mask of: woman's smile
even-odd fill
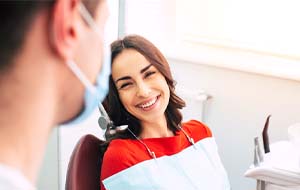
[[[137,105],[135,106],[143,110],[144,111],[149,111],[155,108],[158,103],[160,96],[161,95],[157,96],[153,98],[149,99],[151,100],[144,101],[141,103],[140,103]]]

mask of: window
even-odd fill
[[[176,16],[177,30],[184,41],[195,43],[202,43],[211,45],[242,49],[246,51],[253,51],[264,54],[270,54],[276,56],[294,59],[300,58],[300,10],[299,12],[300,2],[297,0],[208,0],[176,0]]]
[[[291,79],[300,80],[300,23],[300,13],[298,9],[300,2],[297,0],[199,0],[176,0],[176,23],[177,39],[179,43],[177,52],[183,52],[181,58],[206,64],[264,74]]]
[[[300,0],[174,0],[124,0],[124,27],[123,25],[124,34],[131,34],[133,33],[142,35],[149,39],[157,45],[169,59],[178,59],[195,63],[196,64],[204,64],[233,69],[264,74],[297,80],[300,80],[300,11],[298,11],[300,4]]]

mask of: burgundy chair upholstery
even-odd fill
[[[92,135],[89,134],[82,137],[81,138],[74,149],[71,157],[69,162],[66,179],[66,187],[65,185],[66,190],[100,190],[100,174],[102,159],[100,155],[101,153],[100,146],[103,141]]]

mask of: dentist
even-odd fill
[[[105,96],[108,88],[109,60],[105,62],[101,61],[104,57],[104,27],[109,13],[105,0],[57,0],[53,1],[0,1],[0,8],[0,128],[0,189],[21,190],[30,190],[35,189],[35,185],[47,142],[52,129],[61,124],[67,125],[77,123],[85,119],[95,109],[97,105]]]

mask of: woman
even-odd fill
[[[196,189],[211,190],[230,189],[226,173],[219,158],[215,142],[208,127],[198,121],[194,120],[182,123],[182,116],[179,110],[185,105],[184,101],[175,94],[175,83],[172,77],[168,63],[162,54],[152,43],[140,36],[132,35],[116,41],[111,45],[112,53],[112,74],[110,78],[110,88],[108,96],[104,103],[107,111],[115,126],[121,126],[128,125],[128,128],[120,127],[109,127],[106,132],[106,138],[110,143],[104,155],[101,172],[101,189],[114,190],[140,190],[151,189],[155,190],[170,189],[183,189],[187,190]]]

